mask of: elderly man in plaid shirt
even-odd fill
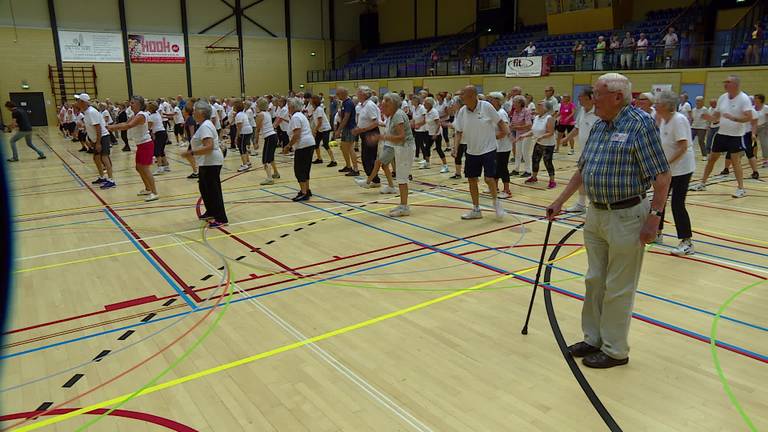
[[[671,177],[668,163],[652,118],[630,105],[632,95],[630,81],[622,74],[608,73],[599,78],[594,87],[594,99],[597,115],[600,119],[593,127],[578,163],[578,167],[565,190],[546,210],[550,220],[560,213],[563,204],[583,185],[592,205],[589,207],[584,228],[584,239],[588,260],[588,270],[585,278],[586,292],[582,313],[583,341],[570,346],[569,351],[575,357],[584,357],[583,364],[593,368],[607,368],[627,364],[629,360],[628,335],[634,299],[643,260],[644,245],[654,241],[660,216],[666,202]],[[652,202],[646,201],[646,192],[652,185],[654,192]]]

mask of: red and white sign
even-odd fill
[[[128,49],[131,63],[185,63],[185,54],[183,40],[182,36],[168,35],[136,34],[128,34]]]

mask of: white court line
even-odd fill
[[[427,426],[381,391],[346,366],[317,344],[313,342],[306,345],[320,358],[364,391],[375,400],[418,431],[423,432],[432,432],[432,429]],[[259,301],[253,298],[248,298],[248,301],[255,305],[258,309],[299,342],[303,342],[309,339],[297,329]],[[186,244],[173,237],[176,242],[186,250],[199,262],[205,266],[214,274],[222,275],[220,271]],[[232,286],[240,293],[247,297],[247,293],[235,282],[231,282]],[[224,260],[227,259],[214,248],[208,247]]]

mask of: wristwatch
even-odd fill
[[[663,212],[663,210],[651,209],[649,212],[650,215],[653,215],[661,217]]]

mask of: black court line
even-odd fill
[[[142,322],[147,322],[151,320],[156,314],[155,313],[151,313],[149,314],[140,321]]]
[[[571,371],[587,397],[610,431],[615,432],[622,432],[622,430],[595,392],[567,348],[568,346],[563,336],[559,326],[552,302],[550,289],[544,288],[544,297],[547,314],[554,336],[562,354]],[[583,226],[582,223],[567,233],[558,243],[550,255],[549,261],[556,259],[562,245],[566,243],[569,238]],[[550,282],[552,268],[551,264],[546,267],[544,275],[543,284],[546,285]]]
[[[53,404],[53,402],[44,402],[34,411],[41,412],[48,410]]]
[[[76,374],[66,382],[62,387],[65,388],[70,388],[84,376],[83,374]]]
[[[265,244],[269,245],[272,244],[276,241],[274,240],[271,240]]]
[[[303,228],[304,227],[300,227],[295,229],[294,228],[294,232],[297,232],[302,230]]]
[[[110,350],[102,350],[92,361],[99,362],[112,351]]]
[[[221,267],[219,267],[218,270],[220,271],[224,270],[225,267],[223,266]]]
[[[205,281],[214,276],[211,274],[209,274],[207,275],[202,278],[201,277],[201,281]]]
[[[119,337],[118,340],[124,340],[126,339],[134,333],[134,331],[132,330],[128,330]]]
[[[163,306],[168,306],[175,302],[176,300],[177,299],[174,298],[170,299],[163,304]]]
[[[238,261],[239,261],[245,258],[245,256],[240,256],[235,259]]]
[[[290,235],[291,234],[289,234],[285,233],[287,234],[283,234],[279,237],[284,238]]]
[[[308,224],[308,226],[312,226],[316,224],[316,222],[312,222]]]

